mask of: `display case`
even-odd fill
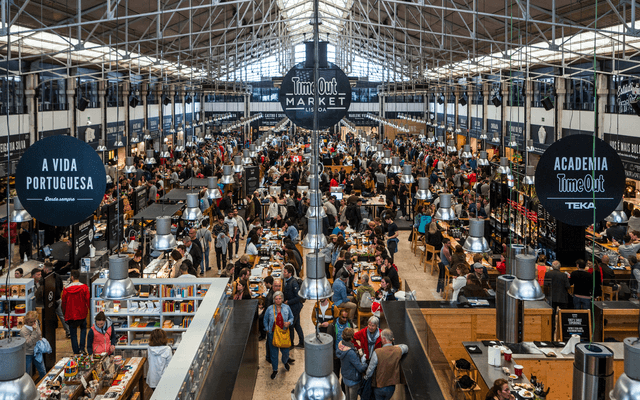
[[[124,350],[133,349],[146,349],[151,331],[160,327],[168,334],[172,347],[177,348],[182,338],[181,333],[187,330],[208,292],[210,286],[216,278],[178,278],[176,279],[132,279],[133,284],[139,289],[138,296],[124,300],[105,300],[100,297],[106,279],[99,279],[93,282],[92,287],[93,297],[91,303],[91,311],[92,321],[97,313],[102,311],[111,319],[118,338],[116,349]]]
[[[11,330],[14,336],[18,334],[22,327],[25,314],[34,309],[35,303],[35,288],[33,279],[10,279],[8,287],[4,282],[0,286],[0,338],[4,338],[8,336],[8,331]]]

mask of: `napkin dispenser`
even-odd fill
[[[493,366],[500,367],[501,365],[501,350],[499,346],[490,346],[492,347],[488,347],[488,363]]]

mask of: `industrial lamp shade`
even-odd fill
[[[628,218],[624,210],[623,200],[621,200],[619,204],[616,208],[610,215],[605,218],[605,221],[610,222],[618,223],[619,224],[626,223],[628,222]]]
[[[40,399],[40,394],[37,390],[33,380],[29,374],[25,373],[26,367],[26,356],[25,358],[26,341],[22,336],[9,338],[0,340],[0,356],[3,362],[4,367],[0,370],[0,392],[3,400],[33,400]]]
[[[134,160],[133,157],[126,157],[125,162],[126,164],[123,170],[124,173],[136,173],[137,171],[137,169],[134,164]]]
[[[11,222],[19,223],[31,221],[32,219],[31,215],[24,209],[18,197],[17,196],[13,198],[14,204],[14,208],[11,214],[10,218]]]
[[[231,165],[224,165],[223,168],[223,176],[220,182],[225,185],[234,183],[233,172],[233,166]]]
[[[146,153],[146,157],[144,161],[145,164],[150,165],[156,164],[156,161],[154,155],[154,150],[147,150]]]
[[[184,211],[182,215],[183,220],[193,221],[197,221],[203,218],[203,214],[199,207],[198,193],[188,193],[186,201],[187,207]]]
[[[156,234],[151,242],[151,247],[153,250],[166,251],[171,250],[177,247],[177,242],[175,238],[171,233],[171,218],[164,216],[160,217],[156,220]]]
[[[466,240],[463,246],[463,249],[468,252],[475,253],[483,253],[488,252],[490,248],[488,243],[484,236],[484,220],[478,219],[469,219],[469,235]]]
[[[208,179],[207,189],[205,193],[206,198],[210,200],[214,200],[218,199],[222,197],[217,183],[217,178],[215,177],[210,177],[206,178]]]
[[[136,289],[128,275],[128,270],[129,258],[116,255],[109,257],[109,277],[105,283],[100,297],[104,299],[109,299],[114,300],[131,298],[137,294]]]
[[[457,217],[452,207],[452,194],[448,193],[443,193],[439,195],[440,200],[439,207],[434,216],[435,219],[438,220],[448,221],[457,220]]]

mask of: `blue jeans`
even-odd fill
[[[389,400],[393,396],[395,389],[395,385],[393,386],[389,386],[381,388],[374,388],[373,391],[374,396],[375,400]]]
[[[45,368],[43,363],[39,362],[35,359],[34,355],[26,355],[26,373],[30,375],[31,377],[32,373],[32,364],[35,364],[35,366],[39,376],[39,379],[42,379],[46,374]]]
[[[267,343],[270,347],[270,354],[272,366],[273,371],[278,371],[278,360],[279,352],[282,352],[282,362],[286,364],[288,362],[290,349],[288,348],[279,348],[273,345],[273,332],[268,332]]]
[[[205,248],[204,250],[203,248],[203,257],[201,263],[201,274],[204,274],[206,270],[210,270],[209,259],[209,254],[210,250],[209,248]]]
[[[86,319],[80,320],[73,320],[67,321],[70,329],[70,337],[72,345],[72,349],[74,354],[79,354],[80,352],[85,350],[85,343],[86,339],[87,327]],[[78,343],[77,332],[78,327],[80,330],[80,343]]]
[[[589,298],[581,298],[573,295],[573,299],[574,309],[587,309],[587,310],[591,308],[591,299]]]

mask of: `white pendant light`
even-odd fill
[[[146,157],[144,161],[145,164],[147,165],[151,165],[156,164],[156,161],[154,155],[154,150],[147,150],[146,153]]]
[[[382,164],[387,165],[392,165],[391,152],[390,150],[384,150],[384,157],[382,160]]]
[[[388,172],[394,174],[399,174],[402,172],[402,168],[400,165],[400,161],[399,157],[392,157],[391,160],[391,165]]]
[[[236,156],[235,156],[233,161],[234,161],[233,169],[234,173],[243,173],[244,169],[243,167],[242,156],[238,155]]]
[[[138,134],[134,132],[131,136],[130,143],[135,144],[139,143],[139,141]]]
[[[439,135],[437,138],[436,147],[440,148],[444,148],[446,145],[445,145],[443,136]]]
[[[145,129],[144,132],[143,140],[152,140],[152,138],[149,130],[147,129]]]
[[[465,143],[463,150],[463,151],[461,154],[461,158],[465,160],[471,159],[472,157],[471,148],[470,150],[470,145],[466,144]]]
[[[411,165],[407,164],[405,164],[403,168],[403,174],[400,178],[400,182],[402,183],[409,184],[415,183],[415,179],[412,174],[412,169]]]
[[[121,139],[121,136],[119,135],[117,135],[117,138],[115,142],[114,143],[114,147],[116,148],[123,147],[124,145]]]
[[[477,161],[478,166],[489,166],[490,164],[489,160],[488,159],[488,153],[485,151],[481,151],[480,154],[480,156]]]
[[[419,178],[418,179],[418,189],[416,193],[415,198],[419,200],[424,200],[429,201],[433,200],[433,196],[429,189],[429,178],[427,177],[421,177]]]
[[[533,166],[527,166],[526,168],[526,172],[525,176],[523,180],[523,184],[528,185],[534,185],[535,183],[535,167]]]
[[[174,150],[177,152],[183,152],[185,149],[183,143],[184,142],[180,139],[181,140],[177,140],[177,144]]]
[[[134,160],[133,157],[126,157],[125,162],[125,166],[123,170],[123,173],[136,173],[137,171],[137,169],[134,164]]]
[[[533,139],[528,139],[527,142],[526,151],[531,152],[531,151],[535,151],[535,148]]]
[[[107,151],[107,149],[105,145],[105,140],[103,139],[99,139],[99,143],[96,149],[98,151]]]
[[[160,153],[160,158],[162,158],[166,159],[171,157],[169,150],[169,148],[167,144],[163,144],[162,149],[162,150]]]

